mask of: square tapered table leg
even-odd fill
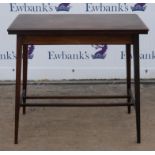
[[[139,55],[139,35],[136,35],[134,38],[134,47],[133,51],[134,61],[134,73],[135,89],[135,105],[136,117],[136,121],[137,137],[137,143],[140,143],[141,141],[141,132],[140,117],[140,69],[139,58],[140,60]]]
[[[18,136],[19,120],[20,105],[21,99],[21,71],[22,55],[22,40],[18,35],[17,37],[17,46],[16,53],[17,57],[16,58],[16,88],[15,103],[15,136],[14,141],[16,145],[18,142]]]

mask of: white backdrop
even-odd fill
[[[64,5],[53,3],[32,4],[24,3],[19,4],[14,3],[6,4],[0,4],[0,20],[1,18],[0,27],[0,80],[15,80],[15,70],[16,48],[16,36],[12,35],[8,35],[7,28],[18,14],[75,14],[105,14],[109,13],[134,14],[138,14],[143,20],[150,29],[149,35],[144,35],[140,37],[140,50],[141,74],[141,78],[155,78],[155,19],[154,21],[155,13],[155,4],[134,4],[118,3],[114,4],[96,3],[81,3]],[[104,54],[97,58],[93,57],[96,53],[104,48],[104,45],[96,46],[98,45],[72,46],[37,46],[33,45],[35,46],[30,46],[29,73],[29,79],[34,80],[46,79],[50,80],[63,79],[118,79],[126,77],[125,70],[125,46],[111,46],[107,45],[107,49]]]

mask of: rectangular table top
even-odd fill
[[[131,14],[80,14],[54,14],[56,15],[48,14],[20,14],[22,15],[18,15],[8,29],[8,33],[11,34],[16,34],[37,33],[47,33],[47,34],[51,33],[55,31],[61,32],[68,31],[93,31],[112,32],[127,32],[141,34],[147,34],[148,32],[148,28],[138,16],[139,15]]]

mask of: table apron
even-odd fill
[[[134,36],[133,34],[127,35],[129,34],[117,35],[119,34],[115,35],[108,34],[106,35],[101,36],[93,35],[82,35],[76,36],[72,35],[68,36],[54,36],[46,35],[48,36],[32,35],[27,35],[21,36],[22,38],[22,44],[27,44],[44,45],[63,45],[71,45],[80,44],[78,45],[87,44],[133,44]]]

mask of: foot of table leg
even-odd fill
[[[132,45],[128,44],[126,46],[126,64],[127,78],[127,94],[129,97],[127,100],[127,101],[130,105],[131,101],[131,93],[130,95],[131,89],[131,46]],[[130,115],[131,111],[131,107],[129,104],[128,108],[128,112]]]
[[[134,73],[135,89],[135,102],[136,116],[136,120],[137,136],[137,143],[141,143],[141,132],[140,117],[140,71],[139,66],[140,68],[139,61],[139,36],[137,36],[139,35],[135,36],[134,47],[133,56],[134,54]]]
[[[22,54],[22,49],[21,38],[19,37],[17,37],[17,47],[16,56],[17,54],[16,61],[16,89],[15,104],[15,132],[14,143],[17,144],[18,144],[18,136],[19,120],[19,113],[20,109],[21,95],[21,88],[20,90],[21,84],[21,65],[22,57],[20,56],[22,56],[21,52]]]
[[[23,104],[26,104],[26,100],[27,86],[27,75],[28,61],[28,45],[23,45]],[[26,114],[26,108],[27,107],[23,106],[23,114]]]

